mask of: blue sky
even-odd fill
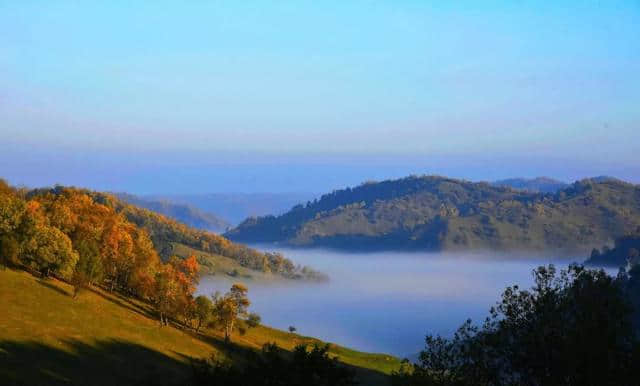
[[[179,172],[180,166],[222,168],[263,176],[272,172],[275,181],[289,181],[299,174],[287,174],[287,165],[324,165],[327,178],[338,165],[358,171],[334,184],[408,173],[436,173],[476,179],[552,174],[565,179],[598,174],[613,174],[640,182],[637,152],[640,146],[640,2],[636,1],[321,1],[111,1],[107,2],[0,0],[0,147],[0,173],[15,183],[38,185],[60,182],[103,188],[110,186],[105,179],[91,180],[100,171],[113,181],[115,190],[160,191],[161,185],[140,186],[140,175],[161,164]],[[239,182],[237,187],[201,186],[205,190],[274,190]],[[296,190],[325,189],[325,185],[301,184]],[[249,166],[279,165],[267,172]],[[206,179],[222,175],[218,171],[200,176]],[[130,169],[108,176],[110,168]],[[60,173],[35,172],[45,166]]]

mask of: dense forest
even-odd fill
[[[150,210],[168,217],[191,227],[214,232],[223,232],[232,225],[223,219],[211,213],[205,212],[191,205],[172,202],[168,200],[152,200],[125,193],[116,193],[115,196],[119,199],[132,205]]]
[[[245,242],[282,243],[298,246],[320,246],[358,250],[405,249],[438,250],[487,249],[494,250],[583,251],[605,243],[640,226],[640,187],[610,178],[587,179],[576,182],[554,193],[542,193],[434,176],[411,176],[403,179],[364,183],[356,187],[335,191],[305,205],[297,205],[284,215],[250,218],[224,235],[231,239]]]

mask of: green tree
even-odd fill
[[[26,260],[31,266],[40,272],[46,277],[53,273],[59,274],[62,277],[67,279],[71,278],[76,264],[79,258],[77,252],[73,250],[70,239],[62,232],[56,228],[48,226],[40,225],[35,227],[31,236],[25,243],[23,247],[23,253]]]
[[[20,245],[14,237],[10,235],[5,235],[0,237],[0,267],[5,266],[9,264],[15,264],[19,255]]]
[[[249,314],[245,322],[249,328],[254,328],[260,325],[261,321],[261,318],[259,314],[255,313],[249,313]]]
[[[74,298],[82,290],[87,287],[102,280],[104,273],[101,260],[99,247],[96,242],[93,242],[89,240],[82,240],[77,243],[77,251],[79,255],[79,259],[77,263],[71,280],[74,287]]]
[[[196,332],[198,332],[202,325],[206,325],[210,320],[212,316],[213,310],[213,303],[209,297],[202,295],[200,295],[195,298],[195,308],[196,328]]]

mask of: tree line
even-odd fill
[[[196,250],[228,257],[244,267],[293,279],[325,280],[326,276],[308,267],[298,266],[278,252],[268,252],[264,253],[244,245],[232,242],[222,236],[206,231],[193,228],[167,217],[149,210],[129,204],[111,194],[70,187],[56,186],[52,188],[44,188],[29,190],[12,190],[27,200],[43,201],[48,200],[53,196],[85,196],[93,202],[109,209],[120,215],[132,225],[145,232],[161,259],[167,261],[173,254],[173,243],[181,243]],[[9,186],[3,181],[4,186],[11,190]]]

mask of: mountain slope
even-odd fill
[[[230,223],[210,213],[201,211],[201,210],[191,205],[176,203],[166,200],[150,200],[126,193],[116,193],[115,195],[120,199],[130,204],[150,210],[174,219],[189,226],[200,229],[216,232],[223,232],[232,225]]]
[[[590,180],[579,181],[554,194],[536,193],[434,176],[412,176],[406,178],[366,184],[333,192],[305,206],[299,205],[281,216],[269,216],[249,219],[225,234],[232,240],[247,242],[273,242],[301,246],[320,246],[358,250],[403,249],[442,250],[446,249],[555,250],[583,250],[606,242],[635,229],[640,223],[640,187],[614,180],[598,182]]]

